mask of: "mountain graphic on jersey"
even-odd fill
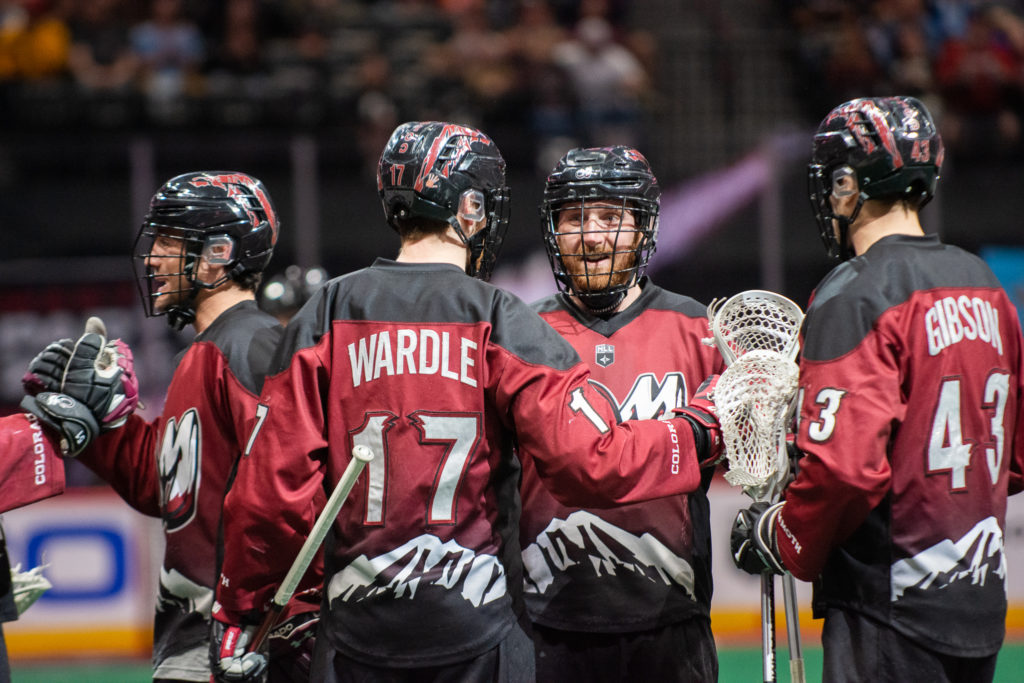
[[[388,594],[395,599],[415,599],[418,593],[435,590],[456,591],[475,607],[496,600],[507,594],[505,570],[494,555],[479,555],[453,541],[444,542],[435,536],[424,534],[389,552],[374,558],[361,555],[341,571],[335,574],[328,585],[328,599],[356,602],[371,598],[380,598]]]
[[[553,519],[536,540],[522,551],[526,574],[526,592],[544,594],[559,576],[572,568],[589,567],[595,576],[617,576],[619,571],[667,585],[679,584],[692,599],[694,592],[694,573],[690,564],[678,556],[648,532],[638,537],[584,510],[577,510],[564,519]]]
[[[895,563],[891,570],[891,599],[894,603],[904,597],[904,593],[910,589],[929,590],[946,589],[958,582],[969,580],[972,586],[984,586],[990,573],[998,577],[1001,584],[1005,587],[1006,565],[1003,547],[1003,535],[996,519],[990,516],[981,521],[955,543],[946,539],[912,557]]]

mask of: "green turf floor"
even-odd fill
[[[60,665],[35,665],[17,664],[13,666],[12,683],[145,683],[150,680],[150,668],[148,662],[137,662],[103,665],[79,662]],[[720,650],[720,683],[749,683],[761,681],[761,654],[759,649],[739,649],[730,648]],[[1024,644],[1006,645],[1000,655],[995,679],[996,683],[1019,683],[1022,679],[1021,673],[1024,669]],[[807,648],[805,652],[807,680],[811,682],[820,681],[822,662],[821,648]],[[778,652],[778,681],[782,683],[790,681],[788,655],[784,649]]]

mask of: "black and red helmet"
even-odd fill
[[[279,219],[271,198],[261,181],[247,174],[233,171],[202,171],[182,174],[167,181],[154,195],[135,242],[134,252],[136,271],[148,316],[167,314],[171,326],[179,329],[194,319],[194,297],[200,288],[214,289],[228,280],[237,280],[250,273],[261,273],[269,263],[279,236]],[[170,236],[184,243],[181,273],[190,284],[190,294],[177,304],[161,310],[155,308],[156,297],[152,271],[145,264],[151,256],[153,243],[158,235]],[[214,282],[201,282],[195,276],[200,257],[205,257],[225,268],[225,275]]]
[[[821,123],[814,137],[812,159],[808,167],[808,193],[823,241],[830,256],[845,259],[853,255],[846,241],[846,232],[867,199],[905,199],[918,209],[924,206],[934,195],[944,156],[944,145],[932,117],[922,102],[912,97],[895,96],[852,100],[833,109]],[[835,216],[829,199],[837,176],[855,175],[860,197],[853,215],[849,217]],[[832,227],[834,219],[838,222],[841,234],[837,237]]]
[[[508,227],[509,191],[505,179],[505,162],[494,142],[485,134],[473,128],[446,122],[406,122],[395,129],[381,156],[378,167],[378,189],[388,224],[397,229],[404,219],[419,217],[447,223],[453,227],[471,251],[466,273],[484,280],[489,278]],[[474,220],[486,219],[485,227],[468,237],[464,234],[457,217],[460,209],[468,204],[479,208],[470,218]]]
[[[626,146],[572,149],[563,156],[548,175],[540,208],[542,232],[551,267],[560,291],[573,293],[594,312],[615,306],[625,295],[627,290],[643,277],[650,257],[655,253],[659,219],[661,189],[646,158],[636,149]],[[633,252],[636,256],[625,262],[630,272],[616,279],[616,284],[608,284],[598,289],[589,288],[571,275],[557,239],[559,215],[566,205],[573,204],[575,211],[584,211],[587,206],[595,202],[610,203],[632,213],[639,237],[634,244],[616,236],[615,253]],[[608,278],[601,278],[602,283],[608,282]]]

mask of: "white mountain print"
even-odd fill
[[[655,580],[663,581],[666,585],[679,584],[692,598],[694,594],[694,575],[692,567],[649,533],[637,536],[611,524],[587,511],[581,510],[572,513],[564,520],[555,518],[531,545],[522,550],[527,577],[525,592],[544,594],[552,584],[556,575],[579,563],[586,562],[598,576],[604,575],[613,576],[620,571],[626,571]],[[605,539],[614,541],[615,549],[610,548]]]
[[[990,571],[1002,581],[1005,589],[1006,564],[1003,549],[1003,535],[995,517],[991,516],[982,520],[956,542],[946,539],[912,557],[896,562],[891,569],[891,601],[898,601],[908,588],[931,589],[945,589],[955,582],[969,579],[973,585],[984,585]]]
[[[462,597],[476,607],[500,598],[507,593],[506,579],[503,567],[493,555],[479,555],[453,541],[443,542],[434,535],[424,534],[389,552],[374,558],[361,555],[332,578],[328,586],[329,600],[340,599],[354,602],[388,593],[395,599],[405,598],[414,599],[418,590],[424,590],[432,586],[447,590],[458,590]]]

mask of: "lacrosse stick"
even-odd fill
[[[727,300],[715,299],[708,307],[709,328],[714,337],[703,340],[706,345],[716,345],[728,366],[746,352],[757,350],[773,351],[791,360],[795,360],[799,345],[799,331],[804,317],[800,307],[788,298],[772,292],[761,290],[748,290],[735,295]]]
[[[799,348],[799,331],[804,316],[800,307],[786,297],[765,290],[749,290],[725,300],[714,300],[708,308],[709,327],[714,337],[703,341],[717,347],[729,367],[723,375],[730,374],[725,387],[715,387],[714,398],[720,418],[730,470],[725,476],[731,484],[740,486],[755,500],[778,500],[789,473],[789,462],[785,444],[786,428],[793,415],[798,370],[794,362]],[[805,680],[794,578],[788,572],[782,577],[792,680],[801,683]],[[764,681],[775,681],[774,579],[769,571],[762,575],[762,634]],[[730,373],[736,361],[752,351],[757,353]]]
[[[356,445],[352,452],[353,458],[349,463],[279,588],[274,596],[269,610],[254,637],[249,652],[258,651],[274,626],[282,611],[293,595],[299,583],[320,547],[346,499],[363,469],[374,457],[372,450],[364,445]]]

